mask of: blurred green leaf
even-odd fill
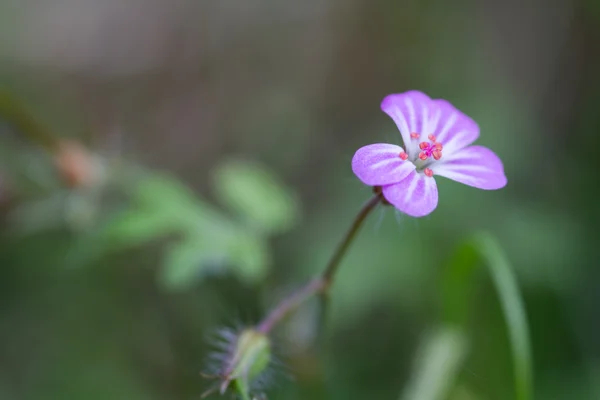
[[[104,233],[114,246],[122,247],[135,246],[140,245],[148,241],[173,232],[181,228],[181,223],[169,213],[159,212],[155,212],[138,208],[130,208],[116,215],[106,226]]]
[[[466,385],[463,383],[459,384],[453,389],[448,398],[448,400],[481,400],[482,398],[477,395],[473,388]]]
[[[404,400],[440,400],[445,399],[451,387],[459,372],[467,351],[466,339],[463,331],[446,325],[427,336],[417,357],[414,369],[414,375],[400,398]]]
[[[266,169],[256,164],[237,160],[222,164],[214,173],[214,182],[216,194],[224,204],[240,215],[246,223],[260,231],[266,233],[280,232],[290,228],[298,219],[299,211],[294,196]]]
[[[546,207],[542,205],[529,205],[521,204],[517,207],[505,207],[505,212],[495,231],[499,239],[503,241],[503,249],[510,255],[515,265],[520,267],[516,272],[523,285],[549,288],[558,293],[569,294],[577,285],[583,266],[579,263],[571,262],[584,251],[585,241],[585,233],[579,224],[568,215]]]
[[[240,232],[232,241],[230,251],[232,266],[239,278],[249,283],[254,283],[260,281],[265,275],[270,264],[270,253],[265,239],[262,237],[250,232]]]
[[[167,251],[165,255],[163,266],[160,271],[159,280],[163,287],[170,290],[181,290],[187,288],[200,279],[203,274],[203,270],[208,266],[210,262],[215,262],[224,256],[225,252],[221,249],[216,248],[196,240],[186,239],[172,245]]]
[[[107,226],[104,232],[111,245],[115,248],[139,245],[170,234],[178,234],[179,240],[167,249],[158,279],[162,286],[169,290],[183,290],[204,277],[209,267],[218,268],[228,267],[239,279],[252,284],[263,277],[269,264],[269,251],[265,238],[257,232],[250,232],[247,226],[241,225],[215,210],[196,196],[186,187],[174,178],[162,174],[149,176],[141,181],[133,193],[133,205],[119,214]]]
[[[227,234],[215,235],[206,234],[202,235],[190,235],[170,247],[165,255],[164,264],[159,277],[160,283],[166,288],[172,290],[183,290],[205,276],[207,272],[213,272],[228,267],[240,280],[251,284],[261,280],[266,273],[270,262],[269,257],[269,251],[263,238],[247,232],[233,230]]]
[[[201,209],[197,207],[199,203],[197,196],[186,186],[174,177],[164,174],[151,173],[145,176],[134,190],[134,198],[140,205],[148,209],[162,209],[166,207],[174,209],[173,215],[192,215],[197,217],[202,215]]]
[[[23,202],[10,211],[8,215],[8,220],[14,231],[22,235],[32,234],[42,231],[59,228],[64,226],[65,218],[65,206],[67,194],[63,192],[57,192],[45,198],[32,200]]]
[[[133,200],[132,206],[121,212],[107,225],[105,234],[117,245],[130,246],[138,245],[152,239],[176,232],[205,230],[205,225],[215,226],[219,223],[227,224],[226,218],[222,217],[207,204],[203,202],[186,187],[175,178],[164,174],[153,174],[145,176],[133,190],[132,196]]]
[[[445,320],[450,323],[456,323],[465,327],[471,302],[469,294],[473,284],[473,276],[481,264],[487,266],[500,300],[509,333],[513,359],[516,400],[531,400],[533,396],[531,350],[528,327],[525,313],[517,282],[509,262],[500,246],[491,235],[482,233],[459,247],[444,277],[443,299]]]
[[[175,178],[165,174],[145,174],[132,189],[131,196],[132,200],[128,207],[114,214],[101,226],[79,237],[64,261],[70,266],[89,264],[98,260],[108,253],[145,245],[154,240],[170,237],[176,240],[170,242],[163,259],[163,264],[159,270],[158,281],[166,290],[184,290],[205,276],[208,271],[229,271],[244,282],[254,283],[263,278],[270,263],[270,251],[265,237],[258,232],[233,220],[196,196],[184,185]]]

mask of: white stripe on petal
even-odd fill
[[[480,188],[480,187],[485,186],[487,181],[483,178],[479,178],[473,175],[466,171],[462,172],[460,171],[456,171],[444,170],[443,174],[437,174],[439,175],[467,185]]]
[[[418,145],[419,141],[410,137],[411,133],[418,133],[426,136],[433,133],[431,124],[432,118],[440,109],[428,96],[421,92],[417,91],[411,91],[403,93],[387,95],[380,104],[383,111],[392,117],[402,135],[405,149],[408,154],[410,159],[414,160],[418,153]],[[441,116],[435,117],[438,119],[443,118],[444,113],[442,109]]]
[[[437,135],[437,140],[441,142],[443,142],[447,134],[454,124],[456,123],[458,116],[456,112],[453,112],[446,122],[442,129],[441,130]]]
[[[430,124],[429,117],[429,110],[427,106],[423,105],[422,108],[422,125],[421,132],[423,135],[427,135],[432,132],[431,131],[429,127],[429,122]]]
[[[395,157],[393,158],[389,158],[385,159],[372,163],[369,167],[372,169],[377,169],[388,166],[389,164],[398,163],[399,157]]]
[[[429,133],[431,133],[435,134],[437,130],[439,121],[441,116],[441,110],[439,109],[437,109],[432,121],[431,122],[429,127],[430,131]]]
[[[352,160],[352,168],[354,173],[363,183],[373,186],[385,185],[397,182],[403,179],[415,169],[414,164],[407,160],[402,160],[398,155],[404,150],[399,146],[381,143],[361,147],[355,154]]]
[[[400,125],[400,131],[408,137],[410,137],[410,129],[404,116],[399,107],[395,106],[394,109],[394,115],[398,122],[398,125]],[[406,147],[407,143],[405,143]]]
[[[410,130],[409,134],[413,132],[417,132],[416,120],[416,116],[413,104],[412,99],[408,98],[405,101],[409,114],[410,124]]]
[[[443,144],[443,148],[444,158],[446,158],[456,151],[468,146],[476,140],[479,134],[479,129],[475,121],[446,101],[439,99],[434,101],[441,113],[439,123],[439,127],[435,133],[439,142]]]
[[[399,210],[409,215],[416,217],[421,217],[430,213],[436,208],[438,201],[438,195],[436,183],[434,178],[425,176],[424,174],[414,171],[400,182],[382,187],[382,192],[387,201],[393,205]]]
[[[444,148],[448,154],[452,154],[453,153],[461,148],[461,140],[468,135],[470,133],[464,130],[462,130],[454,134],[453,134],[449,141],[445,142],[444,144]]]
[[[506,178],[501,160],[490,150],[481,146],[470,146],[459,150],[454,153],[449,160],[443,160],[433,167],[435,175],[443,176],[461,183],[482,189],[491,190],[498,189],[506,185]]]
[[[454,166],[450,164],[441,164],[445,170],[447,170],[455,172],[470,172],[468,171],[477,172],[493,172],[495,171],[491,168],[486,166],[477,165],[465,166],[459,166],[461,165]]]
[[[372,155],[399,155],[403,150],[400,146],[392,147],[391,146],[396,146],[394,145],[390,145],[389,149],[386,147],[373,149],[371,152]]]
[[[415,173],[415,176],[410,183],[410,184],[406,190],[404,201],[407,202],[411,199],[419,183],[418,174]]]

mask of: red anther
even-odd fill
[[[424,152],[420,152],[418,157],[422,160],[426,160],[428,157],[428,155]]]
[[[435,160],[439,160],[442,156],[442,152],[439,150],[434,150],[432,153],[433,157]]]
[[[430,145],[429,144],[425,142],[421,142],[419,145],[419,148],[423,150],[424,150],[430,147]]]
[[[420,136],[420,134],[416,133],[414,133],[414,132],[410,134],[410,137],[414,139],[418,139]]]
[[[399,156],[402,160],[407,160],[408,158],[408,154],[405,152],[401,152],[400,151]]]
[[[433,171],[429,168],[425,168],[424,170],[424,174],[428,177],[432,177],[433,175]]]
[[[441,151],[443,149],[443,145],[441,143],[437,142],[436,142],[434,146],[435,148],[436,149]]]
[[[436,142],[436,136],[433,134],[429,134],[428,137],[429,140],[433,142]]]

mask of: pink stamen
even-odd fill
[[[408,159],[408,155],[405,151],[399,153],[399,157],[403,160],[407,160]]]
[[[432,177],[433,176],[433,172],[430,168],[426,168],[423,170],[425,175],[428,177]]]
[[[414,133],[414,132],[410,134],[410,137],[414,139],[418,139],[420,136],[420,134],[418,133]]]
[[[432,143],[422,142],[419,144],[419,148],[423,151],[419,153],[419,158],[422,160],[426,160],[427,158],[432,157],[436,160],[442,159],[442,153],[443,145],[436,141],[435,135],[431,134],[428,136]]]

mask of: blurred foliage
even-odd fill
[[[599,292],[597,187],[600,89],[599,2],[594,0],[478,2],[406,1],[212,2],[151,0],[60,1],[0,0],[0,91],[15,96],[0,112],[0,400],[63,399],[196,399],[212,384],[198,377],[210,346],[205,334],[215,327],[253,324],[291,290],[319,272],[370,190],[354,179],[348,165],[355,149],[371,142],[400,143],[395,125],[378,108],[379,100],[391,92],[419,89],[448,100],[474,118],[481,128],[480,144],[493,148],[504,162],[509,184],[503,191],[489,193],[437,178],[441,202],[432,216],[414,221],[385,208],[371,216],[344,261],[332,290],[326,346],[315,348],[318,307],[311,302],[280,328],[274,346],[273,378],[265,393],[272,399],[390,399],[438,396],[452,400],[514,400],[514,324],[505,321],[517,295],[495,296],[498,281],[477,278],[479,265],[492,267],[465,238],[486,230],[502,245],[503,258],[510,261],[528,319],[536,399],[593,400],[600,398]],[[455,307],[465,314],[465,325],[450,325],[443,310]],[[51,147],[30,132],[54,135]]]
[[[513,361],[515,398],[519,400],[529,400],[533,398],[532,376],[533,370],[531,355],[530,335],[527,323],[527,319],[518,286],[511,266],[499,244],[490,234],[481,233],[474,239],[466,243],[458,248],[450,266],[443,277],[444,286],[443,293],[444,317],[448,323],[455,324],[464,327],[469,319],[471,299],[468,297],[474,292],[470,288],[476,266],[482,263],[487,266],[499,298],[509,334],[511,344]]]
[[[445,327],[431,333],[426,337],[417,357],[417,361],[414,369],[415,375],[405,389],[400,400],[434,400],[446,398],[457,376],[466,353],[466,340],[462,331],[449,327]]]
[[[159,281],[166,289],[173,290],[188,288],[206,275],[230,271],[246,283],[255,283],[263,279],[271,264],[268,236],[273,231],[281,232],[290,228],[297,218],[298,210],[292,196],[267,171],[255,164],[233,161],[225,164],[215,173],[219,196],[237,215],[233,218],[199,198],[175,178],[164,173],[150,172],[137,173],[135,180],[128,189],[128,200],[107,217],[97,216],[98,224],[89,225],[85,232],[80,232],[68,261],[72,267],[86,265],[93,261],[90,257],[99,258],[111,253],[156,243],[165,238],[174,237],[166,246],[163,264],[159,274]],[[54,229],[70,222],[74,218],[96,212],[89,193],[74,192],[25,203],[10,215],[14,226],[36,231]],[[68,214],[53,211],[63,207],[68,210]]]
[[[283,189],[267,171],[251,164],[238,162],[230,162],[219,167],[214,177],[216,195],[245,221],[251,227],[260,233],[278,233],[290,228],[298,219],[298,212],[294,201],[288,192]]]

